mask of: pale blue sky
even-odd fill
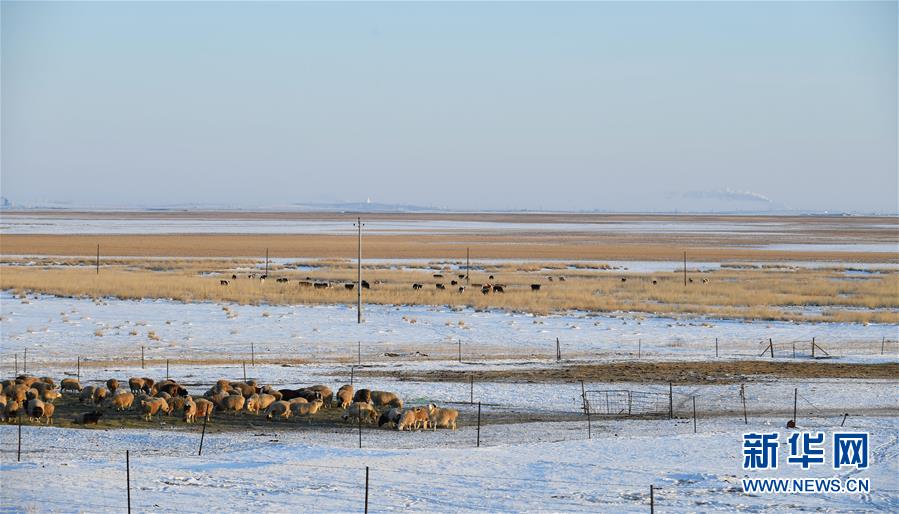
[[[294,202],[372,201],[472,209],[590,209],[638,211],[787,208],[791,209],[897,212],[897,6],[896,2],[606,3],[26,3],[2,2],[2,194],[17,204],[50,201],[105,205],[225,204],[239,206],[281,205]]]

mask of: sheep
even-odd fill
[[[245,399],[242,395],[238,394],[232,394],[234,395],[229,395],[223,398],[219,404],[220,409],[227,412],[230,411],[237,413],[243,409],[245,403]]]
[[[377,407],[382,406],[386,406],[398,408],[403,408],[403,401],[393,392],[381,391],[371,391],[371,396],[372,404]]]
[[[26,410],[28,414],[31,421],[43,417],[44,411],[44,402],[36,398],[35,398],[28,401],[26,405]]]
[[[197,406],[191,398],[187,397],[184,404],[183,416],[183,420],[187,423],[191,423],[195,420],[197,412]]]
[[[322,407],[323,403],[321,400],[315,400],[308,403],[299,403],[291,404],[290,408],[291,412],[291,416],[295,417],[300,416],[306,416],[310,417],[309,421],[311,424],[311,416],[315,414]]]
[[[149,392],[149,387],[146,386],[144,379],[137,377],[131,377],[128,382],[131,393],[135,394],[141,391]]]
[[[79,398],[79,402],[82,403],[93,402],[94,394],[96,387],[94,386],[86,386],[81,390],[81,394]]]
[[[408,428],[409,430],[413,429],[416,423],[415,414],[413,410],[405,410],[401,415],[399,419],[396,424],[397,431],[402,431]]]
[[[355,402],[346,410],[342,416],[343,421],[349,421],[350,419],[354,419],[358,422],[364,421],[367,423],[371,423],[377,420],[378,416],[378,412],[368,403],[362,402]]]
[[[38,398],[40,396],[40,392],[35,388],[31,388],[26,391],[26,400],[30,400]]]
[[[317,399],[320,399],[324,401],[323,396],[321,391],[313,390],[309,388],[302,388],[294,390],[286,389],[279,390],[282,394],[282,400],[291,400],[297,398],[303,398],[309,401]],[[328,390],[329,394],[330,390]]]
[[[41,399],[46,403],[51,403],[62,396],[62,395],[58,390],[54,389],[48,389],[41,395]]]
[[[247,412],[251,412],[258,415],[260,411],[264,411],[266,409],[277,400],[275,396],[270,394],[266,394],[255,394],[248,398],[245,404],[245,408]]]
[[[151,392],[153,388],[155,383],[156,383],[154,379],[146,377],[141,377],[144,382],[145,391],[149,393],[149,394],[153,394]]]
[[[111,406],[116,410],[123,411],[132,407],[135,397],[133,393],[122,390],[117,394],[111,396],[108,401]]]
[[[23,384],[18,384],[9,388],[7,395],[11,398],[11,399],[20,403],[24,403],[26,400],[28,395],[29,387]]]
[[[109,391],[114,394],[120,385],[117,379],[113,378],[106,380],[106,386]]]
[[[70,378],[64,378],[60,383],[60,387],[61,391],[70,391],[79,392],[83,389],[78,379]]]
[[[165,384],[158,387],[158,390],[167,393],[173,397],[177,396],[184,397],[188,396],[188,392],[186,388],[174,382],[170,382]]]
[[[99,405],[102,401],[106,399],[108,395],[108,389],[102,386],[99,386],[94,389],[93,398],[93,403]]]
[[[252,385],[242,382],[231,382],[230,385],[233,390],[238,390],[245,399],[254,394],[257,393],[256,388]]]
[[[396,425],[399,421],[403,413],[402,409],[396,408],[391,408],[380,415],[378,422],[378,426],[381,427],[386,424],[390,423]]]
[[[16,400],[12,399],[5,404],[4,410],[4,415],[7,420],[9,420],[21,414],[22,403]]]
[[[273,402],[265,412],[266,419],[271,420],[276,417],[285,420],[289,418],[292,412],[290,403],[286,401],[281,400]]]
[[[162,391],[158,391],[153,395],[154,397],[163,398],[167,400],[167,401],[172,399],[172,397],[169,393]]]
[[[195,418],[205,418],[207,422],[211,419],[212,413],[214,409],[214,404],[210,401],[206,399],[202,398],[194,401],[196,408]]]
[[[332,390],[328,387],[324,385],[315,385],[305,388],[307,390],[321,393],[321,399],[325,407],[330,407],[333,402],[333,394]]]
[[[84,425],[91,424],[97,424],[99,419],[103,413],[99,411],[93,411],[79,414],[72,419],[75,424],[80,424]]]
[[[31,387],[34,383],[40,380],[36,377],[28,375],[19,375],[16,379],[17,382],[26,386]]]
[[[359,389],[355,394],[353,398],[353,402],[355,403],[359,402],[372,404],[371,390],[367,389]]]
[[[345,409],[352,403],[353,397],[353,386],[348,384],[347,384],[340,387],[338,391],[336,396],[339,402],[340,408]]]
[[[48,425],[52,424],[52,418],[54,414],[55,410],[55,406],[51,403],[45,403],[44,405],[43,414],[41,418],[46,420],[47,424]]]
[[[186,401],[186,398],[181,396],[172,397],[169,401],[171,408],[170,415],[175,411],[184,409]]]
[[[427,430],[429,422],[429,418],[428,411],[421,407],[417,407],[413,410],[415,418],[415,428],[419,428]]]
[[[439,426],[456,430],[456,424],[459,413],[458,410],[446,408],[438,408],[437,405],[432,403],[428,405],[428,409],[427,410],[430,422],[434,430]]]
[[[164,413],[170,412],[169,407],[165,399],[161,398],[153,398],[141,401],[141,406],[146,421],[151,421],[153,415],[160,411]]]
[[[44,377],[40,377],[39,380],[40,383],[49,385],[51,389],[52,388],[56,388],[57,387],[52,377],[48,377],[46,376]]]

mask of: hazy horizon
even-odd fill
[[[631,212],[817,212],[898,213],[897,150],[897,6],[896,2],[540,3],[2,3],[0,194],[16,205],[62,205],[108,207],[223,206],[242,208],[337,203],[400,204],[454,210],[533,210]]]

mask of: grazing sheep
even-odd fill
[[[173,397],[177,396],[184,397],[188,396],[188,392],[186,388],[174,382],[170,382],[162,385],[158,386],[158,390],[167,393]]]
[[[241,395],[247,398],[253,394],[257,393],[255,386],[244,382],[230,382],[231,389],[239,391]]]
[[[220,409],[226,412],[233,412],[237,413],[243,409],[245,402],[245,398],[241,395],[236,394],[232,395],[229,395],[223,398],[219,404]]]
[[[342,416],[343,421],[355,420],[357,423],[363,421],[367,423],[371,423],[376,421],[378,417],[378,413],[369,403],[359,402],[355,402],[346,410]]]
[[[22,407],[22,403],[16,400],[12,399],[5,404],[4,410],[4,415],[7,420],[10,420],[14,417],[18,417],[21,413]]]
[[[128,379],[129,388],[131,393],[135,394],[143,390],[144,390],[144,384],[143,379],[136,377],[132,377]]]
[[[26,391],[26,400],[30,400],[38,398],[40,395],[40,391],[34,388],[31,388]]]
[[[123,411],[131,408],[135,399],[135,394],[123,390],[116,394],[110,397],[109,402],[114,409],[118,411]]]
[[[371,391],[370,395],[372,403],[375,407],[386,406],[397,408],[403,408],[403,403],[396,393],[384,391]]]
[[[273,402],[265,412],[266,419],[271,420],[275,418],[280,418],[285,420],[289,418],[292,412],[290,403],[282,400]]]
[[[183,420],[187,423],[191,423],[195,421],[197,412],[197,406],[195,402],[188,396],[184,403],[183,416]]]
[[[381,427],[384,425],[389,423],[395,426],[399,421],[403,413],[403,410],[398,408],[391,408],[380,415],[378,422],[378,426]]]
[[[423,286],[422,284],[418,283],[413,283],[412,287],[414,291],[415,290],[421,290]]]
[[[494,285],[492,288],[493,292],[496,293],[504,293],[504,287],[501,285]]]
[[[41,395],[41,399],[46,403],[51,403],[62,396],[62,395],[58,390],[54,389],[48,389]]]
[[[451,281],[450,285],[452,286],[456,286],[458,285],[458,281],[454,280],[451,280]]]
[[[153,395],[154,397],[163,398],[167,400],[167,401],[172,399],[172,397],[169,393],[162,391],[158,391]]]
[[[82,403],[93,402],[94,395],[96,387],[91,385],[84,387],[81,391],[81,393],[79,398],[79,402]]]
[[[539,291],[541,287],[541,284],[537,283],[530,285],[532,291]]]
[[[458,288],[458,292],[461,293],[463,293],[465,290],[465,286],[459,286]]]
[[[326,408],[331,406],[333,402],[333,392],[329,387],[324,385],[318,384],[305,388],[306,390],[320,393],[322,402]],[[310,400],[308,396],[306,400]]]
[[[227,280],[220,280],[220,285],[223,286],[227,286],[229,285],[229,281]]]
[[[340,387],[336,395],[341,409],[346,409],[352,403],[353,397],[353,386],[348,384],[347,384]]]
[[[52,418],[55,412],[55,406],[51,403],[45,403],[44,405],[43,414],[41,418],[46,420],[47,424],[48,425],[52,424]]]
[[[40,380],[36,377],[28,375],[19,375],[16,379],[16,383],[22,384],[26,386],[31,387],[34,383]]]
[[[111,378],[113,379],[108,379],[106,382],[106,386],[109,391],[114,394],[120,385],[117,379]]]
[[[145,391],[149,394],[154,394],[150,391],[152,391],[156,382],[154,379],[146,377],[141,377],[144,382]]]
[[[211,418],[214,408],[214,404],[210,401],[202,398],[195,400],[196,408],[196,413],[195,418],[205,418],[208,422]]]
[[[60,389],[63,391],[72,391],[79,392],[82,390],[82,386],[78,380],[73,378],[64,378],[60,383]]]
[[[370,289],[370,284],[366,280],[362,280],[361,283],[362,290],[363,289]]]
[[[482,294],[486,295],[491,292],[491,287],[488,285],[484,285],[481,289]]]
[[[23,384],[17,384],[7,389],[7,394],[12,400],[20,403],[24,403],[26,401],[29,389],[29,387]]]
[[[626,277],[622,277],[621,280],[622,283],[624,283],[628,280],[627,279]]]
[[[275,396],[270,394],[260,394],[256,393],[248,398],[245,404],[245,410],[257,415],[266,409],[278,399]]]
[[[171,409],[169,413],[171,415],[174,411],[183,410],[185,406],[186,402],[186,398],[181,396],[176,396],[171,398],[169,402]]]
[[[456,409],[440,408],[433,403],[428,405],[427,411],[429,416],[429,420],[435,431],[438,426],[446,428],[456,429],[456,424],[459,413]]]
[[[465,278],[465,274],[459,274],[457,275],[459,279],[463,279]]]
[[[396,424],[397,430],[402,431],[407,429],[411,430],[415,427],[416,423],[416,418],[415,414],[413,410],[405,410],[401,415],[399,419]]]
[[[108,395],[108,389],[102,386],[99,386],[94,389],[93,398],[93,403],[99,405],[102,401],[106,399]]]
[[[165,399],[161,398],[153,398],[141,401],[141,407],[146,421],[152,421],[152,416],[158,412],[166,413],[170,413],[169,407]]]
[[[361,389],[357,391],[353,397],[353,402],[358,404],[358,402],[371,404],[372,402],[371,391],[368,389]]]
[[[308,403],[295,403],[290,405],[291,415],[292,417],[303,416],[310,417],[309,421],[311,424],[311,416],[317,413],[324,403],[320,400],[315,400]]]
[[[429,422],[429,418],[428,411],[421,407],[417,407],[413,409],[415,420],[415,428],[427,430]]]
[[[26,405],[26,410],[28,414],[31,421],[33,421],[42,417],[44,413],[44,402],[36,398],[35,398],[28,401]]]
[[[355,286],[355,284],[351,283],[348,283],[344,284],[345,289],[349,290],[353,290]]]
[[[441,290],[445,290],[446,288],[445,284],[441,283],[438,283],[434,285],[436,285],[436,289]]]
[[[40,377],[39,382],[43,384],[46,384],[50,386],[50,388],[55,388],[57,387],[53,378],[44,376],[46,377]]]

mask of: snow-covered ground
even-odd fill
[[[632,359],[638,355],[645,359],[707,359],[714,356],[716,337],[721,358],[758,358],[769,338],[774,341],[777,358],[791,357],[794,342],[799,359],[809,356],[811,338],[840,362],[897,361],[897,326],[888,324],[755,322],[684,317],[679,319],[636,315],[631,313],[607,314],[573,313],[543,316],[494,310],[489,311],[433,306],[365,306],[365,324],[357,325],[355,309],[347,305],[249,306],[150,300],[138,301],[77,299],[44,296],[16,299],[7,291],[0,293],[0,338],[3,370],[13,367],[16,352],[21,359],[26,348],[35,368],[57,362],[74,362],[77,356],[87,360],[138,360],[143,345],[146,359],[215,359],[250,360],[251,345],[258,359],[298,358],[319,361],[357,360],[360,343],[364,362],[424,359],[456,359],[460,340],[464,360],[491,358],[537,359],[555,358],[555,338],[559,338],[565,359]],[[881,355],[882,340],[888,340]]]
[[[481,447],[476,449],[477,433],[471,424],[454,431],[420,432],[363,430],[363,449],[358,449],[357,433],[351,427],[330,432],[284,430],[275,423],[244,432],[206,433],[202,457],[197,456],[200,426],[187,430],[77,430],[24,426],[22,462],[16,462],[16,426],[0,427],[3,511],[42,512],[124,512],[127,504],[125,450],[130,452],[131,503],[136,512],[360,512],[365,502],[365,469],[369,468],[369,507],[371,511],[464,512],[479,511],[648,512],[650,485],[655,486],[654,506],[662,512],[722,512],[873,511],[894,512],[899,508],[897,418],[863,417],[848,419],[844,430],[871,432],[870,468],[863,471],[831,470],[827,464],[806,469],[784,464],[789,449],[780,419],[751,419],[747,426],[738,418],[699,419],[698,434],[694,434],[692,420],[594,421],[589,441],[585,421],[482,426],[480,434]],[[870,494],[743,494],[740,479],[747,476],[769,478],[862,477],[871,479]],[[779,469],[775,471],[743,471],[741,434],[750,431],[780,431]],[[813,428],[829,434],[840,427],[838,421],[821,420]],[[411,442],[412,448],[396,449]]]

